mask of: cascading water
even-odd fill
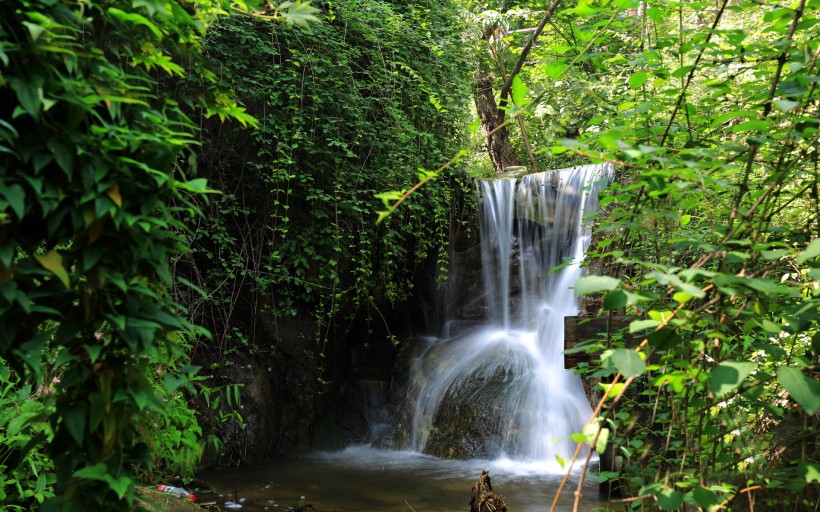
[[[613,171],[607,163],[526,175],[518,184],[515,179],[485,180],[478,183],[482,260],[488,324],[451,339],[434,339],[413,365],[409,395],[413,405],[409,448],[439,456],[455,458],[509,458],[517,461],[552,462],[556,456],[570,458],[574,447],[570,435],[581,431],[592,413],[578,377],[563,368],[563,317],[578,314],[571,286],[581,274],[580,264],[591,234],[587,217],[597,208],[597,192]],[[520,283],[514,291],[512,284],[516,269]],[[517,270],[513,264],[516,246],[518,253]]]

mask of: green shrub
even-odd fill
[[[53,496],[53,486],[54,482],[53,463],[46,453],[46,448],[52,439],[53,435],[48,416],[54,413],[54,396],[55,382],[35,388],[30,384],[22,382],[10,370],[4,360],[0,359],[0,501],[6,510],[29,510],[34,503],[43,503],[44,499]]]

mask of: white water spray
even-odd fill
[[[589,217],[597,207],[597,192],[613,173],[610,164],[597,164],[528,175],[518,183],[513,178],[479,181],[479,216],[487,324],[457,338],[435,340],[415,363],[412,376],[417,393],[411,428],[411,449],[446,457],[506,458],[514,461],[554,463],[556,455],[565,459],[572,456],[572,433],[581,431],[592,413],[578,377],[563,367],[563,317],[577,314],[578,308],[571,287],[581,273],[580,264],[590,239]],[[517,239],[519,288],[515,294],[511,290],[513,254]]]

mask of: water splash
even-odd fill
[[[519,183],[512,179],[485,180],[478,183],[483,274],[488,324],[454,338],[434,340],[413,365],[412,380],[416,387],[411,432],[411,449],[440,456],[459,458],[495,458],[523,462],[546,461],[570,457],[574,448],[570,435],[581,430],[592,413],[578,377],[563,368],[563,317],[577,314],[578,306],[570,287],[581,274],[580,264],[590,239],[589,215],[597,209],[597,192],[613,173],[610,164],[582,166],[525,176]],[[518,273],[519,287],[513,291],[513,274]],[[518,253],[517,270],[513,266],[515,248]]]

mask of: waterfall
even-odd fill
[[[408,404],[412,404],[409,448],[441,457],[460,458],[507,458],[519,461],[554,461],[555,457],[570,458],[575,447],[570,434],[581,431],[592,413],[578,376],[563,368],[563,317],[577,314],[578,308],[571,287],[581,273],[580,264],[590,239],[590,217],[597,207],[597,192],[612,175],[611,164],[597,164],[528,175],[519,181],[504,178],[478,181],[480,231],[486,315],[486,323],[453,338],[432,340],[412,365]]]

